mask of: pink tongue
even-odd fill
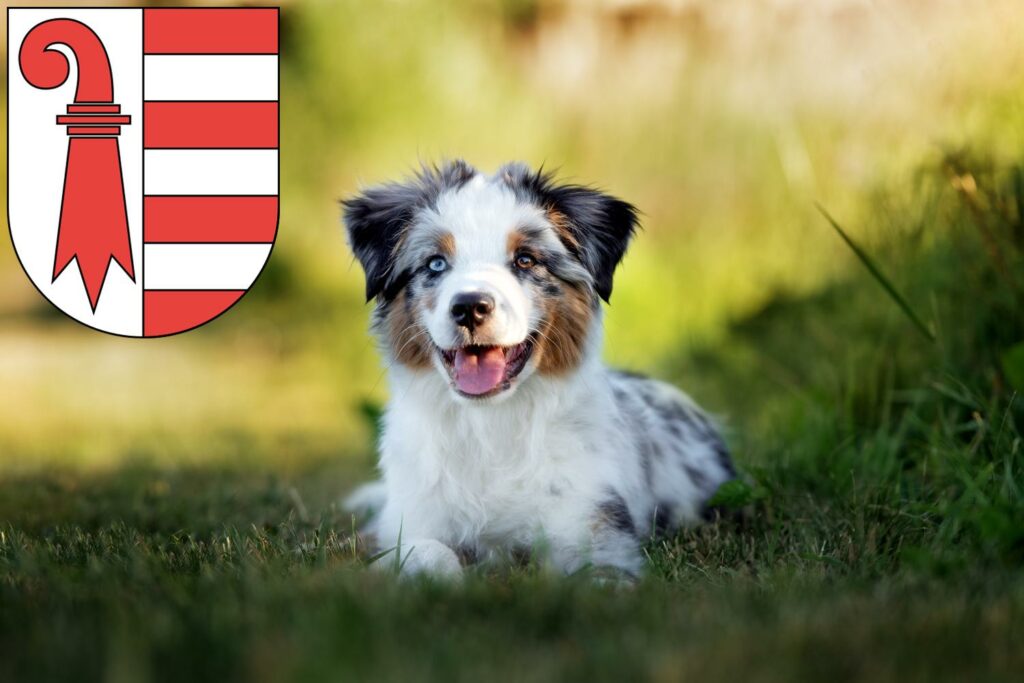
[[[455,357],[456,384],[459,389],[467,394],[476,395],[484,394],[494,389],[502,380],[505,374],[505,357],[503,349],[499,347],[490,347],[478,353],[471,353],[462,348],[458,350]]]

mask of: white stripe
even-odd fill
[[[262,269],[270,253],[271,244],[191,244],[148,244],[144,246],[143,285],[145,289],[175,289],[179,290],[214,289],[247,290]]]
[[[145,55],[144,60],[144,100],[261,100],[272,101],[278,99],[278,57],[274,55]]]
[[[144,193],[148,195],[276,195],[278,191],[278,150],[247,149],[237,150],[174,149],[144,151]]]

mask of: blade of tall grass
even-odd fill
[[[818,210],[854,253],[869,272],[916,327],[928,340],[935,342],[936,338],[934,334],[914,311],[894,286],[875,264],[868,254],[858,245],[849,236],[821,204],[815,202],[815,206]]]

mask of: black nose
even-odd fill
[[[488,294],[477,292],[457,294],[452,300],[450,311],[455,323],[472,331],[477,326],[483,324],[493,311],[495,306],[494,298]]]

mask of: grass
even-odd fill
[[[715,524],[648,544],[649,576],[631,590],[593,584],[586,576],[556,578],[529,567],[480,569],[462,586],[396,582],[387,572],[367,571],[365,552],[335,497],[345,483],[366,475],[365,465],[326,452],[283,469],[255,443],[237,464],[169,466],[159,461],[88,473],[56,470],[9,474],[0,481],[0,674],[3,680],[430,680],[823,680],[1014,680],[1024,665],[1024,461],[1024,407],[1009,379],[1021,371],[1005,365],[1024,334],[1020,303],[1024,250],[1024,170],[949,157],[922,170],[916,192],[898,197],[876,196],[876,218],[906,223],[862,252],[936,333],[933,344],[863,270],[852,270],[811,295],[778,295],[760,311],[733,322],[721,343],[669,357],[658,372],[681,381],[714,406],[733,408],[732,442],[747,478],[719,493],[727,514]]]

